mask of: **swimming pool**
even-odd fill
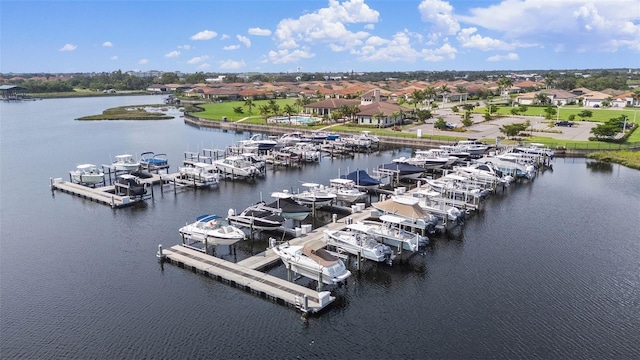
[[[320,120],[320,119],[315,117],[299,116],[294,115],[290,117],[286,116],[283,116],[277,117],[270,119],[275,122],[282,123],[289,123],[289,121],[294,124],[307,124],[316,122]]]

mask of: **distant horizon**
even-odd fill
[[[288,1],[281,0],[185,1],[178,6],[171,2],[127,1],[61,1],[5,1],[1,3],[2,50],[0,57],[0,73],[26,74],[41,73],[59,74],[146,71],[193,73],[362,73],[387,72],[389,68],[399,69],[392,72],[491,71],[556,71],[564,69],[637,69],[640,53],[640,0],[403,0],[322,0]]]

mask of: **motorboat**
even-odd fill
[[[339,178],[335,178],[330,180],[330,186],[327,190],[336,194],[336,200],[351,203],[353,203],[363,198],[367,194],[359,190],[356,186],[354,180]]]
[[[409,158],[403,157],[393,160],[393,162],[406,163],[424,168],[428,170],[434,170],[443,168],[451,165],[458,160],[458,158],[450,155],[443,150],[439,149],[431,149],[427,150],[417,150],[414,156]]]
[[[483,155],[489,148],[489,146],[479,141],[475,140],[461,140],[455,144],[460,147],[463,151],[465,151],[469,153],[471,157],[479,157]]]
[[[422,234],[435,232],[435,227],[438,223],[437,217],[422,209],[416,202],[406,202],[396,198],[392,198],[382,201],[373,203],[372,206],[384,215],[386,214],[393,215],[397,218],[403,219],[400,225],[407,227],[412,231],[420,231]]]
[[[332,202],[337,198],[336,194],[328,191],[325,187],[319,184],[315,183],[303,183],[302,186],[307,188],[307,190],[298,193],[292,194],[291,198],[298,203],[304,205],[309,205],[313,206],[317,208],[328,205]]]
[[[261,134],[254,134],[247,140],[240,141],[246,146],[255,146],[259,152],[265,152],[273,148],[278,145],[278,141],[267,137]]]
[[[462,147],[457,145],[439,145],[439,149],[446,152],[447,153],[451,156],[453,156],[459,159],[460,160],[465,160],[470,158],[471,154]]]
[[[345,175],[340,176],[340,178],[345,179],[352,180],[357,188],[364,189],[373,189],[381,187],[381,181],[372,177],[364,170],[357,170]]]
[[[503,184],[507,186],[515,179],[512,176],[503,174],[501,171],[493,167],[488,164],[478,163],[474,163],[467,166],[454,167],[453,171],[458,174],[466,176],[470,176],[471,178],[487,182],[494,184]]]
[[[154,167],[163,167],[168,165],[168,160],[166,154],[162,153],[156,154],[152,152],[145,152],[141,154],[140,163],[147,166]]]
[[[115,160],[113,161],[112,166],[116,171],[133,171],[137,170],[140,166],[140,162],[138,162],[133,159],[133,155],[127,154],[115,155]]]
[[[76,170],[70,172],[71,181],[75,183],[82,184],[93,185],[105,182],[104,181],[104,174],[102,170],[98,169],[96,165],[90,164],[81,164],[76,167]]]
[[[309,142],[300,142],[290,146],[286,147],[283,151],[287,151],[294,154],[298,155],[300,161],[307,162],[317,162],[321,159],[321,154],[319,150],[317,145]]]
[[[415,202],[424,210],[432,214],[439,219],[439,225],[445,226],[448,228],[463,224],[466,216],[466,212],[454,206],[447,204],[444,198],[441,197],[441,193],[427,189],[420,189],[414,192],[413,191],[413,196],[405,195],[398,195],[391,197],[397,201]]]
[[[536,170],[534,166],[529,164],[530,165],[520,164],[515,162],[502,160],[495,157],[489,157],[483,157],[476,160],[478,163],[485,164],[499,170],[504,174],[512,175],[515,178],[525,178],[529,180],[534,179],[536,174]]]
[[[203,242],[214,245],[230,245],[246,238],[245,233],[240,229],[231,225],[223,218],[217,215],[210,215],[208,214],[197,217],[195,222],[184,226],[179,229],[179,232],[185,240],[192,240]]]
[[[248,207],[241,212],[237,214],[234,209],[229,209],[227,219],[230,224],[237,226],[250,228],[256,230],[274,230],[280,228],[286,220],[284,217],[264,208],[262,202]]]
[[[234,177],[254,177],[260,174],[260,170],[256,167],[252,165],[252,163],[241,156],[227,156],[227,157],[213,161],[213,167],[221,173],[233,176]]]
[[[114,183],[114,191],[116,195],[126,196],[133,197],[144,197],[147,193],[147,183],[141,183],[139,178],[133,175],[129,174],[122,174],[117,177]]]
[[[342,260],[329,252],[325,249],[326,243],[320,240],[315,240],[309,241],[303,245],[275,244],[275,239],[271,238],[271,249],[278,255],[286,266],[292,271],[307,278],[321,282],[325,284],[332,285],[345,282],[352,274],[346,267]]]
[[[407,219],[403,217],[390,214],[379,216],[379,221],[366,221],[360,224],[361,231],[364,231],[373,236],[377,241],[397,247],[398,250],[404,250],[416,252],[428,244],[429,240],[427,236],[407,230]]]
[[[421,177],[425,170],[425,169],[419,166],[413,165],[408,163],[396,162],[391,162],[379,166],[378,169],[379,172],[383,172],[392,173],[400,179],[410,179],[415,180]]]
[[[523,153],[540,155],[541,156],[546,156],[552,159],[555,154],[553,150],[541,143],[530,143],[529,146],[515,147],[515,151]]]
[[[372,260],[378,262],[385,262],[390,263],[394,257],[393,252],[389,246],[379,243],[372,235],[367,232],[370,228],[365,225],[356,223],[348,225],[346,230],[324,230],[324,237],[327,244],[332,245],[341,250],[354,255],[360,255],[366,259]]]
[[[291,132],[289,133],[284,134],[280,137],[279,137],[277,141],[279,145],[286,146],[290,146],[300,142],[307,142],[312,141],[301,132]]]
[[[205,185],[215,185],[219,184],[220,174],[214,172],[216,168],[211,164],[199,162],[194,163],[190,163],[189,166],[180,167],[179,172],[180,176],[189,180],[196,181]]]
[[[283,191],[281,192],[274,192],[270,195],[276,199],[276,200],[270,203],[264,205],[264,207],[280,215],[285,218],[301,221],[305,219],[313,211],[308,207],[298,203],[291,198],[291,194],[287,191]]]

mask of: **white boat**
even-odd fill
[[[277,141],[279,145],[286,146],[291,146],[297,143],[302,142],[307,142],[311,141],[310,139],[305,136],[302,132],[290,132],[292,133],[287,133],[282,135]]]
[[[330,180],[330,186],[328,189],[328,191],[336,194],[336,200],[351,203],[355,202],[363,198],[367,194],[359,190],[356,186],[354,180],[339,178],[335,178]]]
[[[286,147],[283,151],[288,151],[299,156],[300,161],[307,162],[317,162],[321,159],[321,154],[319,150],[318,151],[318,146],[310,142],[300,142],[290,146]]]
[[[418,231],[423,234],[435,232],[435,227],[438,223],[437,218],[433,215],[424,210],[415,202],[406,202],[401,199],[396,199],[392,198],[384,201],[374,203],[371,205],[384,215],[392,215],[403,220],[401,225],[406,227],[414,232]]]
[[[71,181],[75,183],[93,185],[105,182],[104,181],[104,173],[98,169],[96,165],[90,164],[81,164],[76,167],[76,170],[70,171]]]
[[[191,166],[180,167],[179,172],[180,176],[189,180],[193,180],[203,184],[204,185],[217,185],[219,182],[220,176],[218,173],[214,173],[215,169],[212,165],[207,163],[196,162],[189,165]]]
[[[440,169],[451,165],[458,160],[458,158],[450,155],[443,150],[439,149],[430,149],[428,150],[417,150],[414,156],[409,158],[403,157],[392,160],[396,162],[406,163],[424,168],[430,170]]]
[[[260,174],[260,172],[258,168],[252,165],[252,163],[241,156],[229,156],[222,159],[216,160],[213,161],[213,164],[218,171],[224,174],[230,175],[234,177],[254,177]]]
[[[468,152],[471,157],[479,157],[483,155],[489,148],[489,146],[482,143],[482,142],[475,140],[461,140],[463,141],[458,141],[456,145],[457,145],[464,151]]]
[[[309,207],[300,204],[291,199],[291,194],[285,190],[281,192],[274,192],[270,195],[277,200],[263,206],[267,209],[286,218],[301,221],[305,219],[312,211]]]
[[[143,198],[148,195],[147,192],[148,183],[142,183],[138,177],[130,174],[122,174],[117,177],[114,184],[114,192],[116,195],[127,196],[134,198],[141,197]]]
[[[184,226],[179,229],[179,233],[183,236],[184,239],[199,241],[214,245],[230,245],[246,238],[245,233],[237,227],[230,225],[224,219],[217,215],[202,215],[197,218],[195,222]]]
[[[256,146],[258,151],[262,152],[270,150],[278,145],[278,141],[267,137],[261,134],[255,134],[247,140],[243,140],[242,143],[246,146]]]
[[[135,171],[140,167],[140,163],[133,159],[133,155],[127,154],[115,155],[115,160],[113,161],[112,166],[116,171]]]
[[[300,204],[305,205],[311,205],[317,208],[328,205],[336,199],[337,195],[334,193],[330,192],[324,187],[316,183],[303,183],[302,186],[307,188],[307,190],[294,194],[292,194],[291,198]]]
[[[237,214],[234,209],[229,209],[227,219],[229,223],[238,226],[250,228],[256,230],[274,230],[280,228],[286,220],[285,218],[270,210],[264,208],[263,204],[257,204],[248,207],[241,212]]]
[[[379,262],[386,262],[390,264],[394,256],[393,252],[389,246],[380,243],[375,239],[373,235],[367,233],[368,227],[362,224],[349,224],[345,230],[324,230],[324,235],[326,243],[354,255],[360,254],[363,258]]]
[[[400,249],[416,252],[422,247],[428,244],[429,240],[427,236],[412,232],[403,228],[408,225],[406,218],[399,216],[389,214],[380,216],[380,222],[368,221],[361,223],[361,231],[364,231],[373,236],[377,240],[396,247]]]
[[[284,264],[294,272],[310,279],[331,285],[341,283],[345,281],[351,276],[351,272],[346,268],[345,264],[341,260],[324,249],[326,243],[319,240],[310,241],[303,245],[291,245],[285,244],[279,245],[275,245],[275,239],[272,239],[271,249],[280,257]]]

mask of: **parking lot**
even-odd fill
[[[460,132],[441,130],[434,128],[434,123],[440,115],[448,122],[461,127],[461,113],[457,114],[452,112],[448,109],[439,109],[434,114],[434,118],[428,120],[425,124],[415,126],[405,131],[417,132],[417,129],[421,129],[423,137],[438,135],[454,136],[481,139],[486,138],[495,138],[505,135],[499,131],[500,126],[516,123],[522,123],[529,119],[533,136],[542,136],[560,140],[587,141],[591,135],[590,130],[597,125],[599,123],[584,121],[575,121],[572,126],[557,126],[549,127],[547,120],[542,117],[534,116],[512,116],[499,118],[489,121],[485,121],[483,114],[471,114],[474,124],[464,132]],[[542,132],[537,130],[552,130],[555,132]],[[555,124],[556,120],[551,121]]]

